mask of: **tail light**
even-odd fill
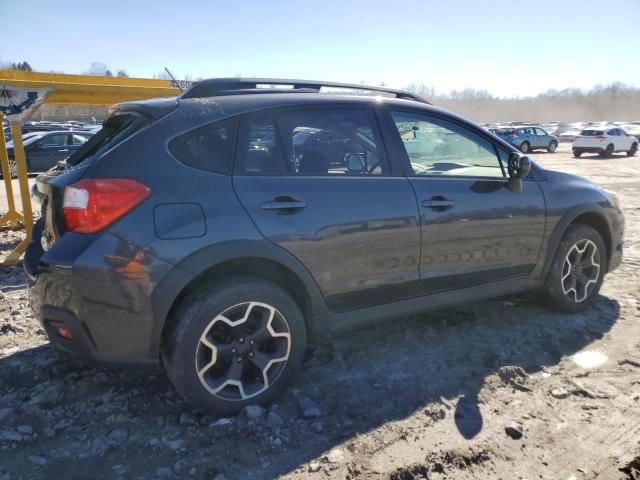
[[[606,139],[608,137],[604,136],[596,136],[592,138],[596,139],[594,140],[602,141]]]
[[[101,179],[84,180],[65,188],[63,200],[63,217],[67,231],[78,233],[94,233],[104,228],[123,216],[146,198],[151,192],[150,188],[132,179],[105,178]]]

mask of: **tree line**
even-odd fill
[[[434,87],[421,83],[408,84],[404,89],[421,96],[435,105],[454,112],[478,122],[531,121],[541,122],[556,121],[640,121],[640,88],[619,82],[606,85],[597,85],[588,90],[569,88],[558,90],[549,90],[535,96],[521,97],[496,97],[486,90],[469,88],[442,93],[436,91]],[[112,77],[130,77],[125,69],[118,69],[114,72],[103,62],[92,62],[82,74]],[[73,117],[75,111],[77,116],[94,116],[105,110],[101,107],[77,107],[70,106],[61,111],[50,111],[51,114]],[[28,61],[16,62],[0,62],[0,69],[7,69],[23,71],[34,71]],[[165,70],[153,75],[153,78],[164,79],[170,78]],[[42,114],[54,108],[45,105]],[[186,75],[184,79],[191,80],[191,75]]]

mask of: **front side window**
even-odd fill
[[[440,119],[436,119],[417,114],[401,112],[392,112],[393,121],[402,141],[403,146],[409,159],[413,174],[417,176],[462,176],[485,177],[505,177],[504,172],[493,145],[488,141],[472,132]]]
[[[547,134],[544,130],[540,128],[536,128],[535,130],[537,135],[540,136],[546,136]]]
[[[303,175],[312,176],[379,175],[388,172],[386,159],[372,112],[364,109],[334,109],[320,108],[294,111],[267,112],[253,115],[245,120],[245,132],[239,148],[236,170],[238,174],[253,175]]]
[[[229,174],[232,163],[235,125],[235,118],[212,123],[188,132],[172,140],[169,144],[169,150],[180,162],[194,168],[224,174]]]
[[[56,134],[54,135],[50,135],[39,141],[39,145],[46,147],[56,147],[63,146],[67,144],[67,140],[68,134]]]
[[[73,134],[72,137],[72,144],[75,145],[83,145],[88,139],[87,137],[83,135]]]

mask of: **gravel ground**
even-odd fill
[[[195,479],[308,479],[465,479],[469,478],[544,479],[640,478],[640,315],[638,267],[640,263],[640,158],[571,158],[566,144],[555,154],[532,154],[543,165],[588,177],[621,196],[627,219],[625,263],[606,279],[600,298],[587,313],[559,315],[523,296],[487,301],[417,317],[399,319],[335,338],[320,338],[309,350],[304,370],[291,390],[271,408],[248,407],[238,417],[218,419],[199,415],[184,405],[161,370],[105,369],[70,359],[53,351],[29,310],[23,275],[19,268],[0,268],[0,480],[25,478],[114,479],[178,478]],[[19,240],[18,232],[0,232],[0,251]]]

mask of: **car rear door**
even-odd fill
[[[524,179],[522,193],[510,189],[505,166],[508,152],[496,148],[489,136],[479,129],[475,130],[448,117],[427,112],[397,109],[387,112],[387,121],[394,134],[395,155],[403,162],[417,197],[421,217],[422,245],[420,268],[421,288],[424,294],[429,294],[494,282],[527,277],[537,263],[545,230],[545,205],[542,193],[536,181]],[[440,148],[433,150],[427,145],[435,141],[445,142]],[[422,142],[421,137],[430,137],[431,142]]]
[[[34,143],[28,152],[29,166],[30,170],[35,171],[42,171],[47,170],[56,164],[58,160],[63,159],[70,155],[70,147],[69,149],[70,135],[67,133],[55,133],[47,135]]]
[[[420,252],[420,230],[415,196],[408,180],[389,164],[373,111],[367,107],[342,105],[335,107],[312,107],[274,110],[248,115],[241,119],[233,182],[238,197],[264,237],[297,257],[311,273],[321,290],[329,307],[335,311],[346,311],[412,297],[417,284]],[[301,132],[313,132],[318,141],[300,141]]]

